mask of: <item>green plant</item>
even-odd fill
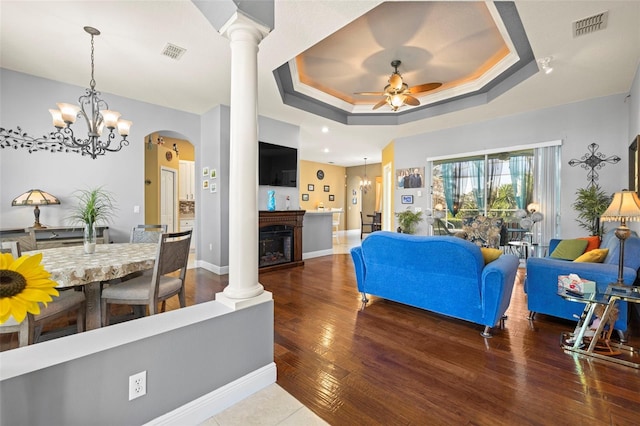
[[[600,217],[611,203],[611,196],[606,194],[597,183],[586,188],[581,188],[576,191],[576,199],[572,206],[578,213],[576,220],[581,227],[589,231],[590,235],[602,237],[602,230],[600,227]]]
[[[87,229],[89,239],[93,241],[93,226],[100,222],[107,224],[111,221],[117,210],[112,194],[101,187],[84,190],[78,190],[73,193],[74,198],[77,200],[77,204],[68,218],[70,222],[84,225]]]
[[[422,211],[416,212],[409,210],[404,211],[395,213],[399,223],[401,232],[408,234],[413,234],[417,225],[422,219]]]

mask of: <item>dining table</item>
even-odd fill
[[[117,279],[134,272],[153,269],[155,263],[158,247],[158,243],[114,243],[112,244],[99,244],[95,246],[95,252],[90,254],[84,252],[84,245],[77,245],[35,250],[22,253],[30,256],[42,252],[42,263],[44,267],[51,275],[51,279],[57,282],[57,288],[81,287],[85,293],[86,301],[86,330],[101,328],[101,283],[111,280]]]

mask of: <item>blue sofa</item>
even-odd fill
[[[600,292],[604,292],[608,284],[617,282],[618,273],[618,264],[620,245],[612,230],[603,236],[600,248],[608,248],[609,252],[603,263],[582,263],[548,257],[540,258],[529,258],[527,262],[527,275],[525,283],[525,289],[531,320],[536,313],[540,313],[566,319],[574,320],[579,317],[585,307],[583,303],[567,301],[557,295],[557,280],[559,275],[567,275],[573,272],[582,278],[596,282],[596,287]],[[625,249],[623,277],[625,285],[631,285],[636,281],[640,264],[640,238],[632,236],[625,241]],[[623,332],[627,330],[628,316],[626,302],[620,302],[618,306],[619,310],[618,318],[615,324],[615,329]],[[551,254],[561,240],[552,238],[549,245],[549,254]]]
[[[351,253],[355,268],[358,289],[362,294],[363,303],[367,302],[368,294],[453,317],[484,325],[483,337],[491,337],[490,329],[501,321],[509,305],[518,265],[517,256],[503,255],[485,266],[480,248],[469,241],[449,236],[419,236],[380,231],[366,238],[360,247],[352,248]]]

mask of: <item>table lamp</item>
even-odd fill
[[[32,189],[16,197],[12,202],[12,206],[34,205],[34,211],[35,221],[33,227],[36,228],[47,228],[39,223],[39,218],[40,214],[39,205],[59,205],[60,201],[55,197],[48,193],[38,189]]]
[[[615,231],[615,235],[620,241],[620,247],[618,273],[616,285],[620,286],[623,285],[624,249],[625,240],[631,235],[631,231],[626,225],[626,221],[640,221],[640,200],[634,191],[623,190],[614,194],[613,199],[610,205],[601,217],[601,221],[621,221],[620,226]]]

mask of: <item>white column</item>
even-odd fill
[[[229,284],[222,293],[216,294],[216,300],[234,308],[245,307],[271,299],[271,293],[265,292],[263,287],[258,281],[258,132],[257,97],[257,61],[258,43],[269,32],[239,12],[219,31],[230,40],[231,54],[230,151],[229,224]]]

